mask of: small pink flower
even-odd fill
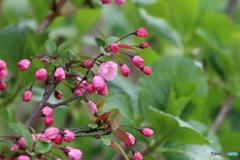
[[[134,56],[132,59],[132,61],[136,67],[142,67],[144,62],[144,60],[139,56]]]
[[[109,81],[112,81],[117,74],[118,66],[116,63],[109,61],[102,63],[98,69],[98,74],[99,76],[104,78]]]
[[[79,88],[74,92],[74,96],[82,96],[85,92],[85,90],[83,89],[79,89]]]
[[[60,135],[59,135],[53,140],[55,144],[61,145],[63,141],[63,137]]]
[[[65,73],[62,67],[58,67],[60,68],[57,68],[54,74],[54,77],[61,81],[65,80]]]
[[[68,153],[68,157],[72,160],[80,160],[82,156],[82,154],[81,150],[77,149],[71,149]]]
[[[64,94],[60,91],[55,91],[54,93],[54,97],[59,100],[61,100],[63,95]]]
[[[104,89],[97,91],[97,94],[103,96],[108,94],[107,84],[104,88]]]
[[[44,123],[46,127],[47,127],[51,126],[54,122],[54,119],[51,117],[45,117],[44,119]]]
[[[144,128],[139,130],[145,137],[151,137],[153,135],[154,131],[148,128]]]
[[[0,81],[0,90],[4,90],[8,88],[7,87],[6,83]]]
[[[148,34],[146,29],[145,28],[141,28],[137,30],[133,33],[137,36],[142,37],[146,37]]]
[[[95,89],[94,89],[92,84],[90,83],[91,84],[87,84],[86,89],[88,93],[94,93],[95,91]]]
[[[143,157],[140,152],[136,151],[134,151],[133,160],[142,160],[143,158]]]
[[[89,68],[93,68],[94,66],[94,64],[92,60],[86,60],[82,65],[84,66],[82,67]]]
[[[125,64],[124,63],[121,67],[121,72],[123,76],[128,77],[130,73],[130,71],[129,67]]]
[[[24,59],[18,62],[18,67],[20,70],[21,71],[27,70],[30,66],[31,62],[27,59]]]
[[[14,144],[11,146],[11,150],[18,150],[19,148],[20,147],[16,144]]]
[[[128,133],[127,133],[130,140],[131,141],[123,140],[126,146],[129,146],[134,144],[135,142],[135,138],[132,134]]]
[[[24,148],[26,148],[26,143],[24,137],[21,137],[18,141],[19,145]]]
[[[121,5],[127,1],[125,0],[115,0],[115,2],[119,5]]]
[[[145,66],[140,68],[143,73],[147,75],[150,75],[152,72],[152,68],[150,67]]]
[[[19,160],[31,160],[29,156],[25,155],[21,155],[16,159]]]
[[[139,47],[143,49],[148,48],[149,44],[146,42],[144,42],[140,44]]]
[[[95,90],[100,91],[98,90],[103,90],[105,88],[106,84],[103,79],[102,77],[98,76],[94,76],[94,78],[92,80],[92,85]]]
[[[22,100],[27,102],[30,101],[31,101],[32,97],[32,91],[30,90],[26,90],[28,91],[25,91],[23,95]]]
[[[47,70],[43,68],[42,68],[38,70],[37,70],[35,74],[35,77],[40,80],[46,81],[48,74]]]
[[[47,139],[52,140],[56,138],[59,134],[59,130],[57,128],[53,127],[52,128],[48,128],[47,131],[46,129],[44,133]]]
[[[114,43],[113,42],[110,46],[110,51],[114,53],[118,53],[119,51],[119,49],[118,44]]]
[[[101,0],[102,4],[110,4],[112,0]]]
[[[97,112],[98,110],[96,104],[91,101],[88,101],[88,103],[90,106],[91,110],[93,114]]]
[[[42,113],[44,117],[51,117],[53,114],[53,109],[48,106],[46,106],[42,109]]]
[[[67,129],[65,130],[64,131],[64,135],[63,139],[68,142],[71,143],[69,142],[73,142],[71,141],[75,138],[75,134],[69,130]]]
[[[5,70],[0,70],[0,80],[1,80],[7,76],[7,71]]]
[[[0,70],[6,70],[6,62],[2,60],[0,60]]]

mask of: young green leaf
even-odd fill
[[[59,61],[56,59],[51,59],[51,64],[54,66],[58,67],[59,65]]]
[[[22,129],[18,124],[12,123],[11,122],[10,126],[19,136],[23,136],[23,132],[22,134],[23,127]]]
[[[95,41],[98,46],[100,46],[104,47],[105,46],[105,42],[100,38],[97,38],[96,36]]]
[[[75,70],[73,70],[70,74],[82,77],[84,76],[79,72]]]
[[[49,141],[43,141],[41,140],[36,143],[35,151],[41,153],[45,153],[49,151],[50,151],[50,150],[52,146],[51,142]]]
[[[73,41],[65,41],[67,42],[63,42],[62,45],[61,43],[57,50],[58,54],[62,54],[69,50],[70,48],[74,43]]]
[[[109,146],[110,144],[111,146],[111,139],[109,139],[109,138],[105,136],[101,136],[101,138],[105,145]]]
[[[34,142],[32,136],[28,131],[24,130],[22,131],[25,142],[28,149],[30,151]]]
[[[113,43],[114,43],[120,39],[117,37],[112,36],[108,38],[107,41],[107,46],[108,46]],[[118,43],[120,44],[122,42],[119,41]]]
[[[50,39],[48,39],[45,43],[45,47],[48,53],[52,55],[54,55],[56,53],[57,47],[55,43],[53,43],[55,42]]]
[[[101,35],[103,40],[105,43],[106,45],[107,41],[107,36],[101,31],[97,29],[97,30],[100,34]]]
[[[126,154],[123,149],[122,149],[120,145],[113,141],[114,145],[114,146],[124,158],[125,160],[129,160]]]

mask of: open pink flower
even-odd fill
[[[146,137],[151,137],[153,135],[154,131],[148,128],[142,128],[144,129],[140,129],[140,132]]]
[[[115,2],[119,5],[121,5],[127,1],[125,0],[115,0]]]
[[[28,59],[24,59],[18,62],[18,67],[20,70],[21,71],[27,70],[29,67],[31,63]]]
[[[104,78],[109,81],[112,81],[117,74],[118,66],[116,63],[109,61],[102,63],[98,69],[98,75]]]
[[[92,85],[95,90],[99,91],[104,89],[106,85],[106,83],[104,81],[102,77],[98,76],[94,76],[94,78],[92,80]]]
[[[129,67],[125,64],[124,63],[121,67],[121,72],[123,76],[128,77],[130,73],[130,71]]]
[[[145,28],[141,28],[137,30],[133,33],[137,36],[142,37],[146,37],[148,34],[146,29]]]
[[[47,129],[46,129],[44,133],[47,139],[52,140],[56,138],[59,134],[59,132],[58,128],[52,127]]]
[[[51,117],[53,114],[53,109],[51,107],[47,106],[46,106],[42,109],[42,113],[44,117]]]
[[[69,158],[72,160],[80,160],[82,156],[82,154],[81,150],[72,148],[73,149],[68,148],[69,150],[68,154],[67,152]]]
[[[28,91],[25,91],[23,95],[22,100],[27,102],[31,100],[32,98],[32,91],[30,90],[26,90]]]
[[[91,110],[93,114],[97,112],[98,110],[96,104],[91,101],[88,101],[88,103],[90,106]]]
[[[132,61],[136,67],[142,67],[144,62],[143,58],[142,58],[139,56],[134,56],[132,59]]]
[[[38,70],[37,70],[35,74],[35,77],[40,80],[46,81],[48,74],[47,70],[43,68],[42,68]]]
[[[60,68],[57,68],[54,74],[54,77],[61,81],[65,80],[65,73],[63,68],[62,67],[58,67]]]
[[[2,60],[0,60],[0,70],[6,70],[6,62]]]
[[[142,160],[143,158],[143,157],[140,152],[136,151],[134,151],[133,158],[133,160]]]
[[[68,142],[71,143],[69,142],[73,142],[71,141],[75,138],[75,134],[69,130],[67,129],[65,130],[64,131],[64,135],[63,139]]]

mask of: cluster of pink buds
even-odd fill
[[[44,117],[44,123],[46,127],[47,127],[51,126],[54,122],[54,119],[52,117],[53,113],[53,109],[47,106],[45,106],[42,110],[42,117]]]
[[[6,65],[5,61],[1,60],[0,61],[0,90],[4,90],[8,88],[7,87],[6,83],[2,81],[7,75],[7,72]]]
[[[119,5],[121,5],[127,1],[125,0],[115,0],[115,2]],[[110,4],[112,1],[113,0],[101,0],[102,4]]]

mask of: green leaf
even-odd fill
[[[62,54],[69,50],[70,48],[74,43],[73,41],[65,41],[67,42],[63,42],[62,45],[61,43],[57,50],[58,54]]]
[[[140,80],[140,86],[139,97],[141,110],[144,115],[149,119],[149,105],[159,110],[178,116],[185,115],[186,118],[191,115],[191,113],[198,109],[197,105],[199,105],[204,99],[207,94],[207,87],[206,83],[205,78],[201,69],[195,65],[192,61],[182,56],[174,56],[167,58],[163,59],[155,63],[151,66],[153,72],[151,76],[145,76],[144,74]],[[188,103],[192,103],[191,107],[193,111],[189,112],[185,109]]]
[[[108,56],[112,55],[111,54],[105,51],[104,47],[100,46],[100,52],[105,55]]]
[[[105,145],[107,145],[107,146],[111,145],[111,139],[110,139],[106,136],[101,136],[101,138]]]
[[[30,151],[34,142],[32,136],[28,131],[24,130],[22,131],[25,142],[28,149]]]
[[[51,59],[51,64],[54,66],[58,67],[59,65],[59,61],[56,59]]]
[[[96,36],[95,41],[98,46],[100,46],[104,47],[105,46],[105,42],[100,38],[97,38]]]
[[[171,160],[177,160],[175,159],[184,160],[222,160],[224,159],[220,156],[211,156],[211,152],[214,151],[214,150],[207,145],[190,145],[177,142],[173,142],[169,141],[165,143],[164,143],[162,147],[156,150],[156,152],[160,153],[163,157],[164,159]]]
[[[79,59],[82,59],[80,57],[75,54],[74,53],[71,49],[67,50],[69,51],[69,53]]]
[[[50,150],[52,146],[51,141],[47,141],[39,140],[36,144],[35,151],[41,153],[47,153],[49,150],[50,152]]]
[[[19,125],[14,123],[10,123],[10,127],[20,136],[23,137],[23,132],[21,131],[25,130],[20,126]]]
[[[0,145],[2,145],[10,147],[14,144],[12,141],[8,140],[4,140],[0,139]]]
[[[82,77],[84,77],[81,73],[75,70],[73,70],[73,72],[72,70],[70,74]]]
[[[57,46],[56,46],[55,42],[50,39],[48,39],[45,43],[45,47],[47,51],[49,54],[54,55],[55,54],[57,50]]]
[[[101,36],[103,40],[105,43],[106,45],[107,41],[107,36],[101,31],[97,29],[97,30]]]
[[[119,114],[115,114],[111,120],[110,119],[111,129],[114,130],[115,130],[119,128],[120,122],[120,115]]]
[[[150,116],[151,114],[150,121],[151,122],[154,132],[155,130],[154,136],[161,141],[169,140],[176,141],[188,144],[209,144],[209,140],[207,139],[201,134],[185,122],[176,117],[173,116],[169,114],[165,113],[161,111],[157,111],[156,109],[150,107],[151,111]]]
[[[117,37],[112,36],[108,38],[107,41],[107,46],[108,46],[113,43],[117,43],[115,42],[119,40],[119,38]],[[121,41],[117,42],[120,43],[120,42]]]
[[[118,151],[124,158],[125,160],[129,160],[126,154],[123,149],[122,149],[120,145],[113,141],[114,145],[114,146]]]
[[[32,62],[36,67],[37,68],[39,69],[44,67],[46,63],[39,60],[40,59],[35,58],[32,56],[30,57],[35,59],[32,59]]]

